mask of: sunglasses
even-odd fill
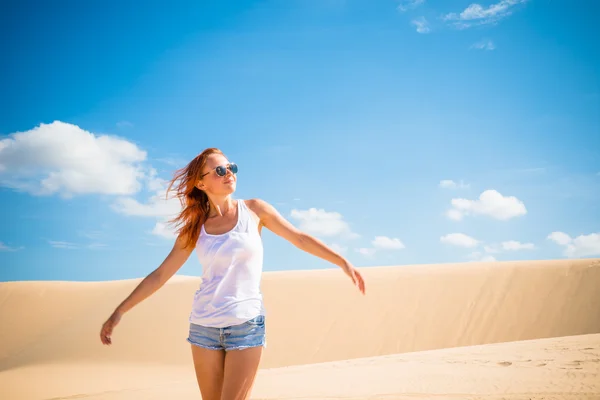
[[[221,177],[225,176],[227,174],[227,170],[229,170],[234,174],[238,173],[238,168],[237,164],[233,163],[230,163],[226,165],[217,166],[214,170],[217,175]],[[201,178],[213,171],[212,170],[199,177]]]

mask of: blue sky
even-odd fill
[[[396,265],[498,260],[526,260],[600,256],[600,48],[595,40],[600,34],[595,18],[600,10],[596,1],[566,2],[536,0],[446,1],[395,1],[289,0],[285,1],[183,2],[164,3],[65,1],[53,6],[25,1],[2,6],[0,30],[2,39],[0,145],[0,280],[103,280],[142,277],[161,264],[174,242],[162,223],[178,206],[160,199],[164,180],[206,147],[218,146],[240,167],[237,198],[259,197],[273,204],[291,222],[342,252],[356,266]],[[266,271],[333,267],[266,231],[264,235]],[[201,275],[201,267],[193,253],[179,274]]]

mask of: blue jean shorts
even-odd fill
[[[253,347],[261,346],[266,347],[266,339],[265,318],[262,314],[252,319],[241,324],[222,328],[208,327],[190,323],[189,334],[187,341],[194,345],[213,350],[238,350]]]

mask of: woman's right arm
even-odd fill
[[[143,279],[131,293],[128,297],[123,300],[115,309],[111,316],[106,321],[103,325],[100,334],[102,343],[107,344],[112,344],[111,337],[112,331],[124,314],[154,293],[164,285],[181,267],[187,260],[194,248],[183,248],[183,240],[177,239],[171,251],[159,267],[158,267]]]

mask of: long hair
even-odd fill
[[[175,197],[178,197],[182,206],[182,210],[176,217],[169,221],[172,224],[179,226],[177,233],[182,240],[185,248],[190,246],[194,247],[198,239],[202,225],[206,221],[210,208],[210,204],[209,199],[205,192],[199,189],[195,186],[200,177],[208,156],[212,154],[224,154],[219,148],[207,148],[198,155],[184,167],[176,171],[167,189],[167,197],[171,188],[175,186]]]

